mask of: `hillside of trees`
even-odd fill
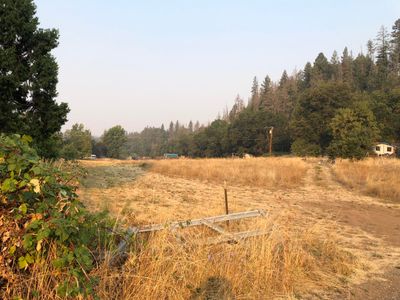
[[[99,156],[106,156],[120,158],[130,156],[157,157],[169,152],[192,157],[222,157],[247,153],[260,156],[268,152],[268,128],[274,126],[273,153],[293,153],[297,155],[328,155],[336,157],[362,158],[369,152],[374,142],[383,141],[397,145],[400,141],[400,19],[394,23],[391,32],[382,26],[375,39],[367,41],[367,52],[354,55],[346,48],[339,54],[335,50],[329,59],[321,52],[315,59],[313,63],[307,62],[302,70],[290,73],[285,70],[278,82],[273,82],[268,75],[260,82],[255,76],[252,83],[250,100],[245,101],[238,94],[231,109],[226,109],[221,116],[206,126],[191,122],[185,125],[178,121],[170,123],[168,127],[147,127],[141,132],[127,133],[120,125],[107,130],[100,139],[92,141],[92,151],[87,150],[87,154],[93,153]],[[68,146],[68,131],[63,137]]]

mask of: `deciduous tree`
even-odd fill
[[[125,130],[125,129],[121,127],[123,126],[117,125],[105,131],[102,137],[103,142],[107,148],[107,156],[113,158],[121,159],[126,157],[128,153],[124,153],[124,147],[127,140],[127,134]]]

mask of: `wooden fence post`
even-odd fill
[[[225,212],[228,216],[229,212],[228,199],[227,189],[227,185],[225,180],[224,182],[224,190],[225,206]],[[229,221],[227,221],[227,225],[229,226]]]

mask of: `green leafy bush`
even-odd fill
[[[14,274],[28,274],[35,268],[50,261],[53,268],[58,271],[54,275],[57,291],[60,296],[74,297],[80,295],[88,295],[93,293],[95,279],[88,275],[95,265],[97,259],[100,255],[101,246],[111,247],[111,236],[106,229],[112,225],[110,219],[103,214],[95,214],[89,213],[78,199],[76,192],[76,180],[75,167],[68,171],[62,170],[53,163],[40,160],[39,155],[30,147],[31,137],[15,135],[11,136],[0,135],[0,239],[2,243],[0,247],[0,269],[9,270],[0,274],[0,281],[11,281]]]
[[[317,156],[321,155],[321,149],[319,145],[314,144],[310,143],[303,139],[299,138],[294,141],[291,147],[292,152],[296,155],[301,156]]]

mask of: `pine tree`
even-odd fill
[[[179,132],[181,126],[178,120],[177,120],[175,124],[175,128],[174,132],[177,133]]]
[[[249,105],[252,109],[257,110],[259,106],[259,86],[258,82],[257,77],[254,77],[252,86],[251,91],[251,96]]]
[[[190,119],[190,121],[188,125],[188,129],[191,134],[193,131],[193,123]]]
[[[279,88],[281,88],[285,85],[288,80],[288,78],[289,78],[286,70],[284,70],[281,76],[279,83]]]
[[[394,74],[398,76],[400,76],[400,19],[396,20],[392,28],[391,37],[390,41],[391,47],[390,55],[391,69]]]
[[[323,53],[319,53],[317,57],[314,62],[313,69],[313,78],[312,78],[314,83],[318,82],[322,80],[327,80],[331,78],[331,72],[329,63],[327,59]]]
[[[353,74],[355,87],[362,91],[372,90],[373,88],[373,84],[372,84],[374,73],[374,64],[371,58],[362,54],[359,54],[353,62]]]
[[[349,54],[348,49],[349,48],[345,47],[342,56],[341,66],[343,77],[343,82],[351,86],[353,85],[353,59],[351,55]]]
[[[267,110],[271,110],[272,104],[272,99],[271,95],[272,89],[272,82],[269,76],[267,75],[261,85],[260,94],[260,107],[265,109]]]
[[[376,40],[376,55],[377,75],[377,79],[376,77],[378,87],[382,87],[387,81],[389,70],[389,48],[390,46],[389,41],[389,37],[386,27],[382,26],[377,35]]]
[[[336,81],[342,81],[342,74],[340,64],[340,60],[337,51],[335,50],[332,55],[330,63],[331,63],[332,79]]]
[[[58,66],[51,52],[58,44],[58,31],[54,29],[38,29],[39,21],[36,15],[36,8],[32,0],[3,0],[0,4],[0,126],[0,132],[30,134],[33,138],[34,145],[42,156],[49,157],[56,155],[54,140],[55,135],[66,121],[66,117],[69,109],[66,103],[57,104],[55,99],[57,95],[56,89],[58,72]]]
[[[310,87],[311,87],[312,68],[312,66],[310,62],[307,62],[305,66],[303,71],[301,73],[299,84],[299,86],[300,90],[304,90]]]
[[[372,40],[368,40],[367,45],[367,56],[373,61],[374,61],[375,55],[375,48],[374,44]]]
[[[174,132],[174,123],[171,121],[170,123],[168,132],[170,136],[172,136]]]

